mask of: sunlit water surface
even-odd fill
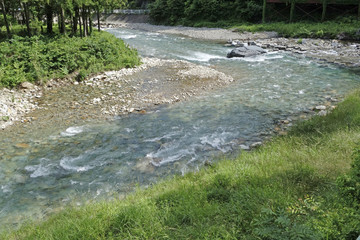
[[[58,207],[76,203],[81,204],[88,200],[116,198],[134,189],[136,185],[145,186],[167,176],[196,170],[203,166],[205,161],[212,161],[223,154],[238,153],[240,148],[246,148],[272,134],[275,123],[279,120],[302,114],[312,107],[325,102],[328,97],[339,98],[359,85],[359,75],[349,70],[340,68],[336,66],[282,53],[269,53],[254,58],[242,59],[225,59],[226,53],[231,50],[216,43],[192,40],[183,37],[124,29],[110,29],[109,32],[125,40],[129,45],[138,49],[141,55],[170,59],[180,59],[207,65],[232,76],[236,80],[226,88],[193,99],[189,101],[159,108],[154,112],[142,115],[136,114],[118,118],[114,121],[78,126],[70,126],[60,132],[46,133],[40,138],[21,139],[27,146],[16,146],[16,142],[0,138],[0,228],[4,229],[28,218],[38,218]],[[147,74],[137,73],[136,78],[167,78],[162,74],[150,70]]]

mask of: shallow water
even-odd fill
[[[269,53],[258,57],[245,59],[225,59],[226,53],[231,50],[219,44],[188,39],[182,37],[123,29],[113,29],[108,31],[124,39],[128,44],[138,49],[141,55],[162,58],[187,60],[200,64],[205,64],[234,77],[235,82],[225,88],[194,99],[169,106],[162,106],[147,114],[134,114],[117,118],[115,121],[89,124],[82,126],[69,126],[59,131],[44,130],[43,137],[25,135],[20,139],[4,139],[0,135],[0,225],[3,229],[14,225],[29,217],[38,218],[59,207],[75,203],[82,204],[89,200],[116,198],[134,189],[136,185],[146,186],[164,177],[191,171],[195,171],[207,161],[212,161],[223,154],[238,153],[240,147],[245,148],[271,135],[277,121],[302,114],[312,107],[325,102],[329,98],[341,98],[346,93],[359,86],[359,75],[349,70],[339,68],[333,65],[283,53]],[[151,70],[132,76],[140,78],[156,78],[160,81],[166,81],[166,75]]]

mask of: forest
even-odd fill
[[[55,18],[58,23],[59,33],[64,34],[69,30],[66,26],[68,22],[71,28],[70,33],[74,35],[78,33],[82,36],[87,36],[92,30],[92,19],[93,13],[96,13],[98,24],[100,19],[100,12],[108,8],[120,8],[127,3],[123,0],[107,0],[105,1],[95,0],[39,0],[17,1],[1,0],[1,4],[2,18],[0,18],[0,26],[5,25],[6,29],[6,33],[9,38],[16,30],[12,31],[10,26],[18,24],[26,26],[26,34],[29,36],[36,34],[39,28],[43,31],[42,23],[46,21],[46,33],[51,34],[55,31],[53,29]],[[98,25],[99,30],[100,32],[100,24]]]
[[[121,40],[105,32],[100,32],[100,13],[106,9],[124,6],[126,2],[122,0],[94,1],[68,0],[57,1],[53,0],[40,0],[18,1],[1,0],[0,35],[0,59],[0,87],[15,87],[25,81],[39,83],[43,83],[52,78],[62,78],[70,75],[79,81],[85,78],[88,74],[102,71],[134,66],[140,63],[136,50],[131,49]],[[93,31],[93,22],[96,14],[98,31]]]

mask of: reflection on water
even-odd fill
[[[187,59],[197,63],[209,65],[234,77],[235,81],[229,87],[189,101],[169,106],[163,106],[148,114],[137,114],[121,117],[111,122],[95,123],[82,126],[69,126],[60,132],[51,132],[51,125],[44,133],[42,137],[23,136],[22,140],[4,139],[0,136],[1,145],[0,176],[0,226],[7,227],[22,220],[24,216],[40,217],[58,206],[63,206],[75,201],[81,203],[89,199],[115,198],[133,189],[136,184],[144,186],[166,176],[197,170],[206,161],[213,161],[214,157],[238,151],[240,145],[246,147],[270,135],[276,121],[305,111],[331,97],[340,97],[345,93],[358,86],[359,76],[348,70],[302,58],[274,53],[247,59],[229,59],[223,58],[229,50],[218,44],[196,41],[179,37],[129,30],[110,30],[117,36],[125,38],[130,45],[138,48],[142,55],[168,58]],[[166,76],[152,72],[152,76],[145,76],[139,72],[132,77],[155,77],[160,81],[166,81]]]

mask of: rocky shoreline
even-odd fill
[[[174,34],[197,39],[216,41],[222,43],[238,41],[246,43],[249,42],[254,42],[258,45],[270,51],[284,51],[296,54],[300,54],[307,57],[313,58],[348,67],[360,68],[360,43],[337,40],[338,39],[321,39],[299,38],[285,38],[281,37],[275,32],[257,32],[253,33],[249,32],[239,32],[226,29],[216,28],[198,28],[178,26],[171,26],[153,25],[146,22],[138,21],[139,19],[125,19],[116,17],[116,15],[111,15],[103,20],[102,28],[115,28],[122,27],[132,29],[168,34]],[[140,20],[146,20],[146,18],[144,19],[140,15]]]
[[[31,112],[38,108],[38,100],[41,96],[42,92],[40,87],[34,85],[29,83],[23,83],[18,90],[10,90],[5,88],[0,90],[0,129],[4,129],[9,126],[18,121],[24,122],[26,118],[25,116]]]
[[[116,116],[131,113],[138,113],[143,114],[160,104],[167,104],[186,100],[191,97],[200,95],[204,93],[227,85],[233,81],[232,77],[206,66],[200,66],[189,62],[177,60],[164,60],[153,58],[142,58],[143,65],[137,67],[106,72],[90,77],[81,82],[74,81],[70,79],[51,80],[41,87],[26,83],[22,84],[18,90],[12,90],[4,89],[0,90],[0,104],[2,117],[0,121],[0,127],[7,132],[13,130],[8,128],[13,124],[15,128],[19,124],[25,128],[29,126],[40,129],[46,127],[49,123],[59,128],[82,123],[91,120],[112,119]],[[166,72],[160,79],[140,77],[151,75],[153,71]]]
[[[310,39],[299,39],[277,38],[273,38],[269,39],[259,39],[247,41],[243,39],[241,40],[233,40],[228,42],[225,46],[230,47],[236,47],[243,44],[256,45],[260,47],[269,51],[280,51],[289,52],[295,54],[303,55],[311,58],[347,67],[360,68],[360,44],[358,43],[344,42],[336,40]]]

